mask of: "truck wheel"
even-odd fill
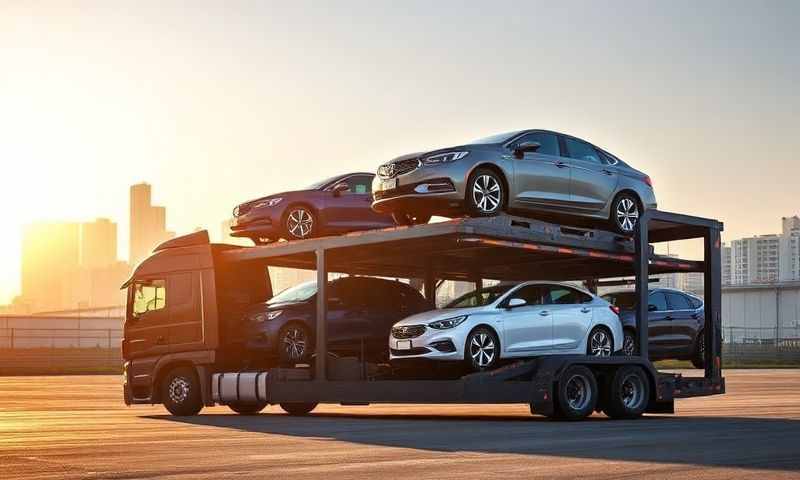
[[[161,384],[161,396],[162,402],[167,410],[172,414],[178,416],[189,416],[198,414],[203,406],[199,380],[194,369],[190,367],[178,367],[167,373]]]
[[[262,402],[264,403],[248,404],[235,403],[227,405],[231,410],[239,414],[244,415],[255,415],[262,411],[267,405],[267,402]]]
[[[595,408],[599,393],[594,374],[585,366],[572,366],[565,370],[560,377],[557,390],[557,404],[558,412],[565,420],[579,420],[591,415]]]
[[[700,331],[696,340],[694,352],[691,359],[691,362],[694,367],[700,369],[705,369],[705,336],[703,331]]]
[[[306,415],[316,408],[319,403],[280,403],[280,407],[288,414],[294,416],[302,416]]]
[[[640,417],[644,413],[649,401],[649,380],[640,366],[625,366],[618,369],[611,380],[608,391],[608,402],[604,412],[610,417],[616,419],[632,419]]]

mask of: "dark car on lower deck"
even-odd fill
[[[672,359],[690,360],[696,368],[703,368],[704,342],[703,330],[705,317],[703,299],[679,290],[667,288],[658,288],[649,290],[648,318],[649,342],[648,346],[649,356],[652,360]],[[620,291],[606,294],[601,297],[620,308],[620,316],[625,334],[623,348],[624,354],[633,355],[636,351],[636,321],[635,317],[636,297],[634,291]]]
[[[358,356],[363,352],[368,359],[376,361],[388,361],[388,340],[392,325],[403,318],[429,309],[428,301],[416,290],[403,282],[370,277],[345,277],[329,282],[327,293],[328,298],[326,331],[328,340],[328,350],[339,355]],[[317,284],[315,280],[286,289],[266,302],[255,305],[245,314],[240,332],[249,358],[260,363],[271,363],[277,360],[282,365],[290,365],[307,361],[313,352],[316,327],[316,312]]]

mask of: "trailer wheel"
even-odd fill
[[[302,416],[306,415],[316,408],[319,403],[280,403],[280,407],[288,414],[294,416]]]
[[[591,370],[583,366],[573,366],[566,369],[559,378],[557,393],[557,403],[558,411],[555,417],[562,417],[568,420],[579,420],[587,417],[593,412],[597,403],[599,391],[596,380]]]
[[[227,405],[231,410],[241,415],[255,415],[259,413],[267,406],[267,402],[260,402],[253,404],[233,403]]]
[[[161,399],[166,409],[172,414],[178,416],[190,416],[198,414],[203,406],[200,388],[200,382],[194,369],[190,367],[178,367],[167,373],[161,384]]]
[[[649,401],[649,381],[642,368],[637,366],[625,366],[618,369],[611,380],[608,392],[608,402],[604,412],[610,417],[616,419],[632,419],[640,417],[644,413]]]

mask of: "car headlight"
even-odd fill
[[[428,324],[429,327],[440,330],[453,328],[459,325],[464,322],[467,318],[467,316],[460,316],[457,317],[446,319],[436,321]]]
[[[271,207],[273,207],[279,204],[283,199],[282,197],[276,197],[258,203],[254,205],[254,208]]]
[[[425,165],[436,165],[444,163],[449,163],[466,157],[470,153],[467,151],[457,151],[453,152],[450,152],[438,154],[422,158],[422,163]]]
[[[260,323],[268,320],[272,320],[279,317],[283,312],[282,310],[275,310],[277,311],[272,311],[265,313],[256,314],[256,315],[252,317],[255,322]]]

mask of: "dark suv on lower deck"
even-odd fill
[[[702,299],[682,291],[668,288],[657,288],[649,291],[648,317],[649,339],[649,356],[652,360],[671,359],[690,360],[695,367],[703,368],[704,360],[704,305]],[[636,298],[634,291],[620,291],[606,294],[601,297],[620,308],[620,318],[623,324],[624,336],[623,350],[626,355],[633,355],[636,351],[636,322],[635,318]]]

